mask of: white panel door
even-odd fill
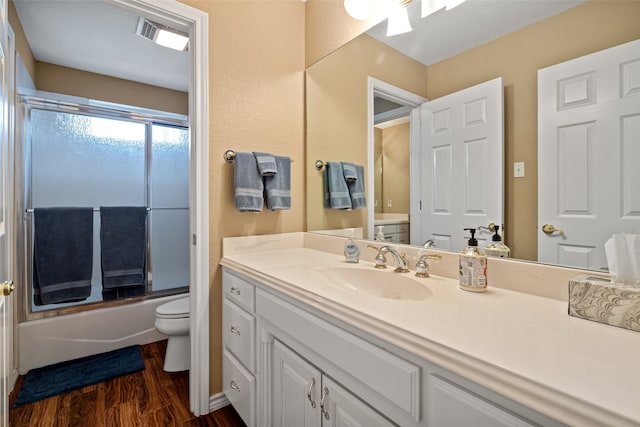
[[[321,373],[314,367],[280,342],[275,340],[273,350],[273,415],[275,427],[319,427],[321,423],[320,405]]]
[[[466,247],[465,228],[487,227],[490,223],[503,224],[503,129],[503,88],[502,77],[486,82],[425,103],[421,106],[422,158],[421,172],[422,188],[422,242],[433,238],[437,248],[448,250],[459,251]],[[480,246],[487,242],[492,233],[484,231],[477,234]]]
[[[0,352],[0,426],[8,425],[8,395],[13,385],[12,376],[13,366],[13,320],[12,301],[8,298],[13,285],[9,280],[8,239],[8,233],[10,229],[9,213],[12,196],[11,190],[13,182],[9,159],[9,101],[8,92],[13,89],[9,86],[11,75],[9,68],[13,62],[10,58],[6,12],[6,1],[2,0],[0,6],[0,123],[0,235]]]
[[[640,123],[640,41],[635,41],[543,69],[538,72],[538,262],[592,269],[602,269],[607,267],[603,244],[615,232],[640,230]],[[545,233],[542,227],[548,223],[561,232]]]
[[[384,417],[365,404],[349,392],[326,376],[322,377],[322,396],[321,400],[322,410],[322,427],[393,427],[394,425]]]

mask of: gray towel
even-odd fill
[[[235,195],[235,207],[242,212],[260,212],[263,207],[263,196],[264,186],[263,181],[258,169],[256,159],[253,153],[237,152],[235,159],[234,177]]]
[[[286,210],[291,208],[291,189],[290,169],[291,161],[289,157],[281,156],[275,156],[275,162],[277,166],[277,174],[272,176],[265,176],[264,181],[267,207],[271,210]]]
[[[351,199],[347,185],[344,178],[342,164],[338,162],[326,162],[325,167],[325,208],[338,209],[351,209]]]
[[[348,183],[357,180],[358,176],[357,177],[356,165],[352,163],[344,162],[342,162],[343,173],[345,181]]]
[[[366,198],[364,188],[364,167],[360,165],[356,165],[349,163],[343,163],[343,167],[345,171],[345,177],[351,200],[352,209],[366,208]],[[350,175],[352,170],[355,175],[356,179],[346,179],[348,170]]]
[[[93,208],[34,208],[34,237],[33,276],[34,304],[39,305],[79,301],[88,298],[91,293],[91,283],[93,260]]]
[[[101,220],[100,233],[103,299],[107,300],[143,294],[146,287],[145,273],[146,265],[147,231],[147,207],[100,207],[100,214]],[[123,288],[131,288],[126,292],[119,292]]]
[[[257,165],[260,175],[265,176],[263,177],[276,175],[278,173],[278,169],[276,163],[275,156],[269,153],[253,152]]]

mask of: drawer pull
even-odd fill
[[[239,296],[241,293],[240,289],[239,289],[235,287],[231,287],[230,290],[231,293]]]
[[[230,388],[239,392],[240,392],[240,388],[235,381],[236,380],[231,380],[230,383]]]
[[[315,376],[312,380],[307,393],[307,397],[310,403],[312,408],[316,408],[316,404],[311,395],[313,387],[315,386]]]
[[[325,408],[325,400],[327,397],[329,393],[329,391],[327,387],[326,386],[323,390],[321,398],[321,403],[320,408],[321,406],[321,412],[327,420],[331,418],[330,417],[329,413]]]
[[[240,336],[241,334],[240,330],[238,330],[235,326],[231,326],[230,330],[231,332],[232,333],[237,335]]]

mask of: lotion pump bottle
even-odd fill
[[[375,240],[381,241],[385,241],[385,235],[383,231],[383,226],[378,226],[377,229],[378,229]]]
[[[495,225],[495,233],[492,237],[492,242],[486,246],[485,245],[484,251],[487,256],[505,258],[509,258],[510,254],[510,249],[502,241],[502,239],[499,233],[499,226]]]
[[[487,257],[479,250],[477,240],[475,236],[476,229],[472,228],[468,228],[464,230],[470,231],[471,237],[468,241],[468,245],[466,249],[461,252],[459,258],[459,287],[464,290],[475,292],[485,292],[487,288]]]

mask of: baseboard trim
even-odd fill
[[[210,399],[209,408],[210,412],[213,412],[224,407],[229,405],[230,403],[226,396],[223,392],[221,392],[209,397],[211,398]]]

